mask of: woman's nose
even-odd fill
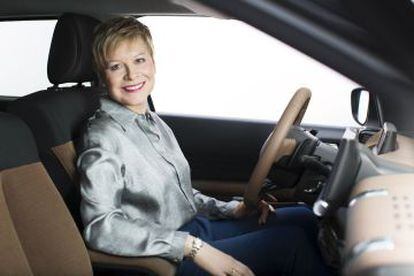
[[[133,80],[137,73],[135,69],[131,66],[127,66],[124,68],[126,68],[125,72],[124,79],[129,80]]]

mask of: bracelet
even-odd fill
[[[197,254],[202,247],[203,247],[204,243],[201,239],[197,238],[194,238],[192,242],[192,245],[191,250],[188,256],[190,259],[194,259]]]

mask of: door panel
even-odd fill
[[[258,158],[261,147],[273,128],[274,124],[260,122],[227,120],[223,119],[216,119],[185,117],[166,115],[160,115],[171,128],[174,132],[183,151],[190,164],[193,182],[194,186],[207,194],[228,196],[233,195],[241,195]],[[304,128],[316,130],[318,138],[328,143],[337,143],[338,145],[345,128],[337,128],[321,127],[305,125]]]
[[[5,96],[0,96],[0,111],[2,112],[6,112],[6,108],[9,103],[14,100],[18,98],[17,97]]]
[[[195,118],[185,117],[161,116],[173,130],[182,149],[192,168],[192,176],[194,179],[217,180],[242,181],[248,180],[250,173],[253,168],[258,156],[261,147],[273,127],[269,124],[260,124],[256,123],[214,119]]]

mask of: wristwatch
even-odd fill
[[[192,242],[192,245],[191,250],[188,256],[190,259],[194,259],[197,254],[202,247],[203,247],[204,243],[201,239],[197,238],[194,238]]]

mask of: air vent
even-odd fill
[[[363,144],[365,144],[368,140],[369,138],[373,136],[374,133],[370,131],[363,131],[359,133],[359,142]]]
[[[393,195],[392,198],[393,211],[394,223],[395,229],[399,231],[414,231],[414,197],[406,195],[402,196],[397,196]]]

